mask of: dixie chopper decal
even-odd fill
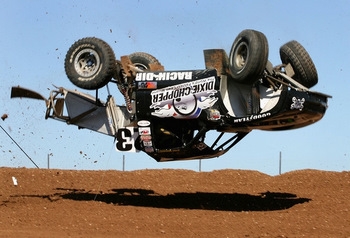
[[[158,117],[191,118],[197,118],[200,114],[203,109],[211,108],[215,103],[219,99],[213,95],[217,92],[214,88],[215,84],[215,77],[213,76],[208,78],[207,78],[177,85],[171,86],[161,89],[155,90],[151,92],[151,97],[152,103],[150,108],[156,110],[151,114]]]

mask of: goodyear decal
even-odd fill
[[[249,116],[236,119],[234,119],[234,123],[249,122],[249,121],[258,120],[263,118],[270,117],[271,115],[271,113],[263,113],[261,114],[253,115]]]

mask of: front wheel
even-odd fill
[[[102,40],[94,37],[88,37],[79,40],[72,45],[68,51],[66,55],[65,62],[65,69],[67,76],[72,83],[80,88],[87,89],[91,90],[100,88],[104,86],[111,80],[116,67],[116,63],[114,52],[108,44]]]
[[[233,43],[229,56],[229,63],[230,71],[232,75],[233,79],[240,83],[251,84],[255,83],[262,76],[266,66],[268,59],[268,43],[266,38],[264,34],[260,32],[253,30],[244,30],[237,36]]]
[[[287,64],[290,63],[293,69],[295,74],[293,77],[296,81],[300,83],[304,86],[309,88],[317,84],[318,80],[317,70],[309,54],[301,44],[296,41],[291,41],[281,46],[280,51],[280,57],[283,64]]]

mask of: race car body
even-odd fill
[[[128,56],[123,56],[120,61],[115,61],[113,52],[105,42],[96,38],[85,38],[75,43],[68,52],[65,64],[67,75],[71,82],[82,88],[96,90],[96,97],[73,90],[58,87],[47,99],[32,91],[18,87],[12,87],[12,97],[27,97],[45,99],[47,108],[46,118],[52,118],[105,134],[116,138],[116,150],[121,151],[143,151],[158,161],[198,159],[217,157],[228,151],[253,129],[268,130],[285,130],[303,127],[316,122],[324,116],[327,106],[328,95],[308,89],[317,83],[317,72],[305,49],[298,43],[293,40],[280,48],[282,64],[275,67],[267,60],[267,43],[262,33],[251,30],[245,30],[235,39],[229,57],[223,49],[204,50],[205,69],[168,71],[151,55],[138,52]],[[115,83],[125,98],[125,106],[117,105],[113,96],[109,95],[105,103],[98,98],[98,89],[109,83]],[[206,134],[209,130],[220,133],[211,145],[206,143]],[[223,134],[231,134],[227,139]]]

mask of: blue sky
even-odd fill
[[[349,61],[350,51],[350,28],[346,26],[350,21],[350,1],[219,1],[190,0],[170,1],[121,0],[117,1],[24,1],[10,0],[3,1],[0,11],[0,59],[1,75],[0,114],[7,113],[10,117],[4,121],[0,120],[0,125],[10,134],[39,167],[46,168],[48,155],[50,155],[50,168],[99,170],[104,169],[121,170],[123,154],[126,159],[125,170],[170,168],[199,170],[199,161],[174,162],[158,163],[143,153],[119,153],[114,150],[112,137],[85,130],[79,130],[75,127],[51,119],[45,121],[45,104],[41,101],[22,99],[10,99],[10,88],[17,85],[32,89],[47,97],[54,85],[72,89],[77,88],[69,82],[64,71],[64,58],[69,47],[78,39],[89,36],[98,37],[108,42],[114,50],[117,57],[139,51],[147,52],[155,56],[168,70],[183,69],[204,69],[203,49],[222,48],[228,52],[235,37],[244,29],[254,29],[263,32],[269,41],[269,60],[275,65],[279,64],[279,47],[290,40],[297,40],[306,48],[313,59],[318,71],[319,83],[312,89],[334,96],[329,101],[329,109],[322,120],[311,126],[291,131],[277,132],[253,131],[228,153],[221,157],[202,161],[201,166],[203,172],[220,169],[243,169],[256,170],[272,175],[278,174],[279,153],[282,152],[282,172],[300,169],[316,169],[336,171],[350,170],[350,129],[349,125],[350,79]],[[35,167],[4,132],[0,129],[0,167]],[[118,104],[124,104],[123,100],[115,90]]]

